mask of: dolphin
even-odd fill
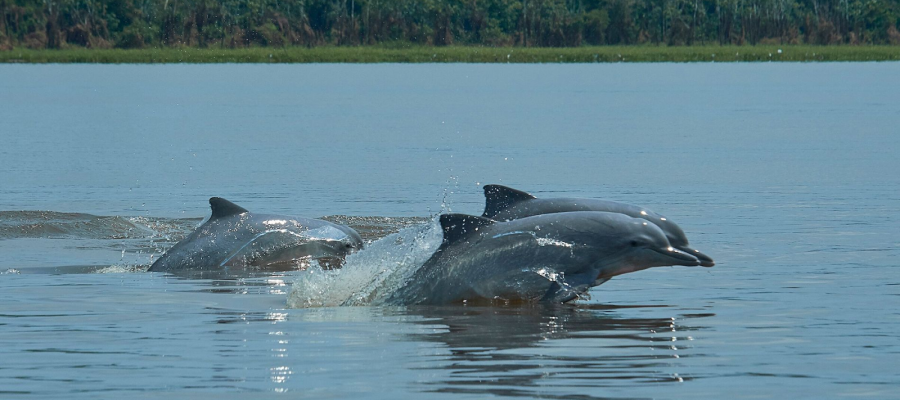
[[[363,241],[359,234],[351,228],[321,220],[286,216],[253,213],[227,200],[213,196],[209,201],[212,215],[187,237],[177,243],[151,265],[149,272],[205,271],[224,272],[286,270],[295,269],[295,262],[314,259],[325,261],[340,260],[351,252],[362,248]]]
[[[444,214],[440,218],[444,241],[431,257],[401,286],[388,297],[387,304],[410,305],[439,305],[474,302],[567,302],[615,276],[652,267],[677,265],[696,266],[701,263],[695,256],[672,247],[659,227],[647,221],[618,213],[582,211],[538,215],[504,222],[463,214]]]
[[[493,184],[484,186],[486,201],[483,217],[503,221],[543,214],[574,211],[598,211],[619,213],[649,221],[661,228],[673,247],[693,255],[700,260],[701,266],[710,267],[715,265],[714,260],[707,255],[689,246],[688,240],[684,232],[676,223],[661,215],[643,207],[606,200],[571,198],[559,198],[539,199],[528,193],[504,186]]]

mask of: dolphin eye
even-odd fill
[[[633,239],[630,243],[631,246],[634,247],[638,247],[639,245],[638,241],[634,240]]]
[[[350,243],[345,243],[345,248],[350,249],[354,246]]]

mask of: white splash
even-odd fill
[[[126,264],[121,265],[112,265],[92,271],[92,273],[105,274],[112,273],[110,274],[129,273],[142,273],[147,271],[148,267],[147,265],[138,265],[136,264],[132,265]]]
[[[540,246],[556,246],[560,247],[573,248],[573,244],[566,242],[554,239],[548,238],[541,238],[535,237],[536,242]]]
[[[558,272],[554,269],[545,267],[534,271],[534,272],[552,282],[556,282],[565,290],[576,293],[579,299],[590,299],[589,293],[579,290],[578,290],[566,281],[564,272]]]
[[[326,270],[316,267],[312,267],[297,276],[287,299],[287,306],[291,308],[300,308],[373,305],[382,304],[395,290],[399,288],[430,258],[440,245],[444,236],[436,218],[428,224],[407,228],[369,244],[362,250],[347,257],[342,268],[333,270]]]
[[[519,235],[523,234],[532,236],[536,242],[540,246],[557,246],[561,247],[572,248],[574,244],[550,238],[546,238],[538,237],[536,233],[531,231],[512,231],[498,234],[493,236],[492,238],[497,238],[514,235]]]
[[[557,282],[561,280],[564,274],[556,272],[553,268],[541,268],[535,271],[538,275],[544,276],[548,281]]]
[[[328,225],[317,228],[312,229],[308,229],[302,234],[312,240],[334,240],[339,241],[344,239],[348,237],[347,233],[333,226]]]

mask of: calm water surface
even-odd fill
[[[801,64],[449,65],[0,65],[0,398],[157,398],[164,394],[195,398],[575,398],[900,398],[900,229],[900,63]],[[716,268],[659,268],[622,276],[591,290],[591,299],[560,307],[380,307],[372,305],[288,308],[289,299],[336,296],[308,290],[316,275],[302,272],[232,279],[198,280],[144,272],[152,260],[196,226],[208,212],[207,197],[222,196],[254,211],[327,218],[354,226],[372,243],[351,265],[378,272],[427,255],[434,236],[433,215],[447,211],[481,214],[485,183],[504,183],[545,197],[570,196],[604,198],[644,205],[680,223],[696,247],[716,258]],[[341,271],[342,290],[361,289],[357,274]]]

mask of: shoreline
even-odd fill
[[[653,46],[607,46],[556,48],[455,46],[441,47],[418,46],[395,48],[380,46],[340,47],[258,47],[234,49],[210,48],[89,49],[83,48],[56,50],[14,49],[0,52],[0,63],[101,63],[106,64],[129,63],[388,63],[598,63],[623,62],[769,62],[900,61],[900,46],[866,46],[758,45],[754,46],[685,46],[675,47]]]

